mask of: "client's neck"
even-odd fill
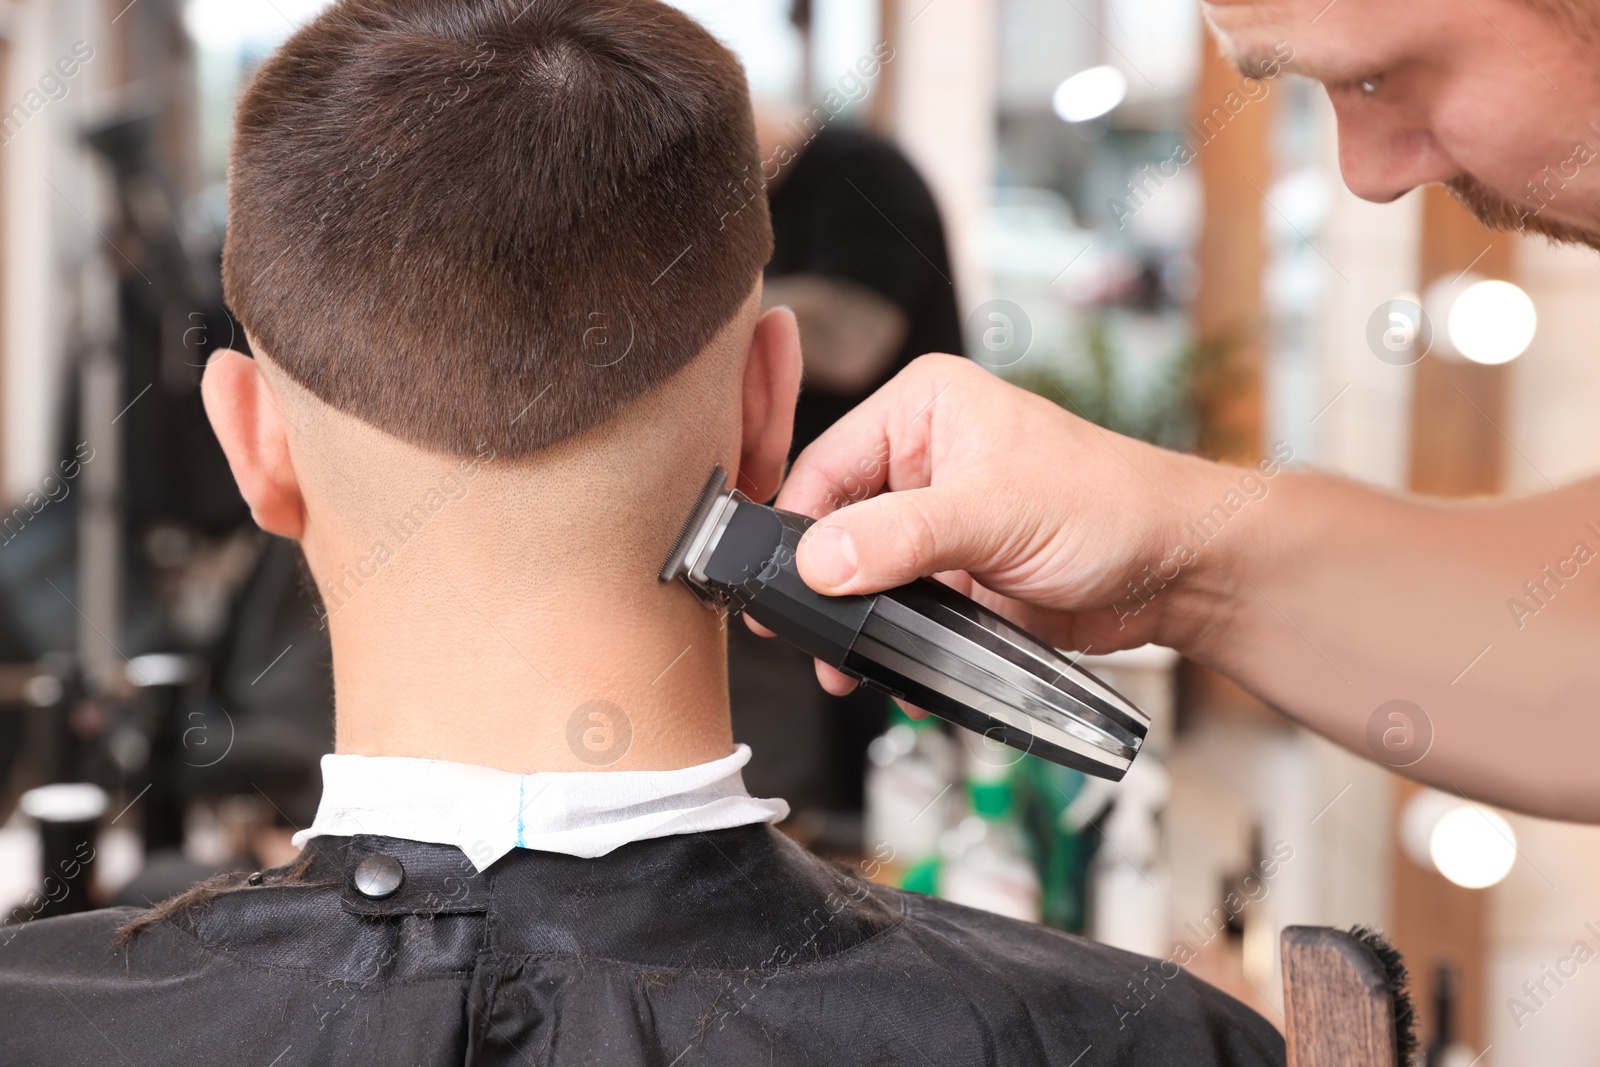
[[[656,575],[703,479],[699,460],[653,461],[608,453],[595,434],[561,453],[522,464],[488,454],[462,458],[423,457],[373,438],[344,463],[348,477],[327,479],[322,493],[337,521],[314,529],[305,545],[317,576],[333,647],[338,751],[348,753],[432,758],[518,771],[668,769],[719,759],[732,751],[726,679],[726,638],[723,621],[679,583],[661,584]]]
[[[384,591],[382,574],[358,589],[328,620],[333,635],[338,751],[354,754],[421,757],[484,765],[515,772],[668,769],[719,759],[732,751],[726,680],[725,637],[719,619],[680,587],[642,588],[574,567],[567,580],[545,582],[509,575],[454,576],[420,597],[404,589]]]

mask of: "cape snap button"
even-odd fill
[[[356,889],[363,895],[372,899],[381,899],[392,895],[403,884],[405,873],[402,865],[396,858],[386,855],[372,855],[361,860],[354,870],[353,881]]]

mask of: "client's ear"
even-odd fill
[[[772,499],[781,484],[792,438],[795,406],[799,395],[802,363],[799,330],[795,315],[784,307],[766,312],[758,321],[745,364],[743,383],[743,433],[738,488],[754,500],[764,502]]]
[[[207,414],[239,487],[258,526],[269,532],[297,540],[305,530],[304,500],[291,461],[285,422],[278,399],[256,361],[233,350],[216,352],[208,362],[202,381],[202,395]]]

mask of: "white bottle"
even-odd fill
[[[1160,958],[1170,952],[1172,945],[1167,939],[1172,878],[1162,859],[1159,816],[1171,792],[1170,774],[1150,753],[1136,760],[1120,784],[1093,778],[1084,792],[1095,791],[1088,799],[1082,793],[1068,815],[1083,813],[1084,823],[1103,811],[1107,800],[1115,803],[1102,821],[1105,845],[1097,851],[1092,865],[1089,934],[1094,940],[1137,953]]]
[[[892,704],[890,728],[869,745],[865,789],[865,842],[867,854],[889,857],[884,861],[904,869],[937,852],[939,839],[951,823],[955,775],[953,746],[934,718],[913,721]]]
[[[970,814],[940,840],[944,858],[939,877],[940,898],[1027,922],[1041,921],[1041,889],[1037,871],[1030,857],[1026,840],[1015,818],[1013,790],[1008,767],[971,759],[966,787]]]

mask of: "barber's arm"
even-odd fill
[[[1062,647],[1103,652],[1157,641],[1223,672],[1290,716],[1352,750],[1444,790],[1536,815],[1600,823],[1600,548],[1600,482],[1518,500],[1450,504],[1396,496],[1327,475],[1286,471],[1276,457],[1252,468],[1234,468],[1163,450],[1101,429],[958,358],[930,355],[917,361],[808,448],[796,462],[776,506],[821,518],[798,550],[799,570],[819,592],[870,593],[934,572]],[[819,664],[825,687],[845,691],[852,682]]]

